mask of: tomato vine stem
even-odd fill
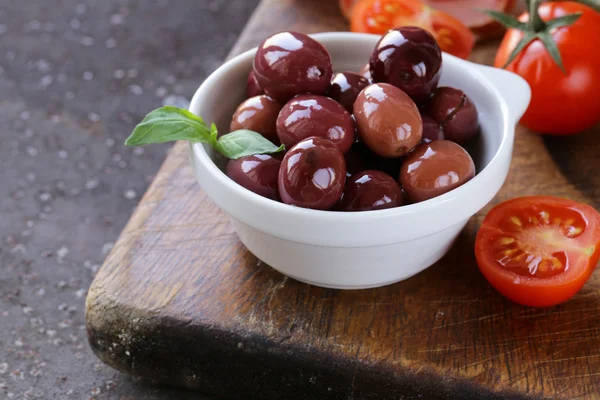
[[[539,7],[544,0],[525,0],[528,12],[528,21],[522,22],[513,16],[493,10],[483,10],[481,11],[509,29],[515,29],[523,32],[523,36],[509,56],[506,63],[502,68],[505,68],[516,59],[519,54],[533,41],[538,40],[542,43],[553,60],[565,75],[569,75],[563,63],[560,52],[552,36],[555,29],[571,26],[581,17],[582,13],[575,13],[563,16],[547,21],[542,20],[539,11]],[[600,12],[600,0],[573,0],[594,9],[596,12]]]
[[[541,0],[530,0],[528,9],[529,13],[530,23],[532,28],[534,32],[539,32],[543,31],[546,27],[546,25],[540,16],[538,10]]]

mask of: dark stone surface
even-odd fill
[[[87,289],[96,272],[164,158],[170,145],[131,149],[121,145],[135,124],[150,110],[166,103],[185,104],[203,79],[221,63],[259,0],[20,0],[0,0],[0,399],[200,399],[204,396],[130,378],[111,369],[95,358],[88,346],[84,324],[84,303]]]

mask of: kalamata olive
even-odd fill
[[[349,150],[355,140],[355,126],[350,114],[337,102],[327,97],[315,95],[299,95],[292,99],[282,108],[277,119],[277,134],[281,142],[288,149],[305,138],[312,136],[322,137],[332,141],[344,153]]]
[[[479,133],[479,123],[477,109],[473,103],[464,92],[458,89],[450,87],[438,87],[426,107],[426,113],[442,125],[445,139],[453,141],[460,144],[464,144]]]
[[[360,138],[371,150],[382,157],[395,158],[400,157],[408,153],[422,140],[422,123],[419,111],[414,103],[406,93],[394,86],[384,83],[376,83],[365,88],[359,95],[354,104],[354,114]]]
[[[368,80],[359,74],[351,72],[342,72],[334,75],[331,82],[331,85],[328,91],[327,95],[334,100],[340,103],[349,113],[353,113],[353,105],[360,91],[370,84]]]
[[[373,83],[373,81],[370,68],[370,63],[367,63],[361,70],[359,73],[360,75],[364,77],[371,83]]]
[[[304,34],[293,32],[282,32],[271,36],[261,43],[255,55],[253,68],[256,80],[265,93],[282,103],[286,102],[295,95],[305,93],[324,94],[328,88],[332,77],[332,65],[329,53],[320,43]]]
[[[440,78],[442,58],[440,48],[432,35],[423,29],[416,27],[400,27],[389,31],[378,41],[370,60],[370,69],[374,82],[382,82],[389,83],[405,91],[415,102],[420,103],[427,99],[428,95],[436,88]]]
[[[301,207],[324,210],[330,209],[340,198],[344,189],[346,177],[346,167],[343,155],[335,144],[328,140],[320,137],[311,137],[303,140],[288,150],[282,162],[278,178],[280,197],[284,203]]]
[[[257,96],[264,94],[264,90],[261,88],[256,79],[253,70],[251,70],[248,76],[246,88],[246,97],[249,98]]]
[[[443,194],[462,185],[475,176],[475,166],[470,154],[459,145],[447,140],[437,140],[429,143],[424,143],[417,147],[406,159],[400,173],[399,180],[412,202],[418,202],[430,199]]]
[[[229,160],[226,166],[226,174],[234,181],[240,185],[253,192],[262,196],[275,200],[279,200],[278,187],[278,177],[281,161],[270,155],[263,154],[255,155],[242,157],[235,160]]]
[[[245,100],[237,109],[233,116],[230,126],[230,131],[242,129],[246,129],[258,132],[268,139],[275,143],[279,143],[276,126],[277,118],[282,107],[282,105],[266,95],[260,95]]]
[[[444,133],[441,125],[436,121],[432,118],[427,115],[421,114],[423,125],[423,129],[422,142],[427,143],[436,140],[444,140]]]
[[[374,170],[367,170],[353,175],[347,179],[346,187],[336,209],[343,211],[361,211],[376,210],[397,207],[402,205],[404,201],[401,189],[397,182],[390,176],[380,171]]]

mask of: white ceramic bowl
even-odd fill
[[[208,196],[228,214],[240,239],[248,249],[262,261],[284,274],[301,281],[324,287],[351,289],[377,287],[409,278],[435,263],[447,252],[471,216],[484,207],[496,194],[505,180],[510,165],[516,123],[525,111],[530,99],[530,88],[524,80],[512,73],[471,63],[444,53],[441,83],[463,89],[476,105],[482,127],[481,145],[475,160],[478,168],[476,176],[466,184],[446,194],[424,202],[386,210],[350,213],[312,210],[294,207],[267,199],[245,189],[229,179],[213,161],[211,149],[201,144],[190,144],[190,159],[198,181]],[[220,131],[227,131],[232,114],[244,98],[246,81],[256,48],[230,60],[208,77],[195,94],[190,106],[190,111],[217,125]],[[335,71],[359,71],[367,61],[379,37],[375,35],[350,33],[323,33],[311,35],[326,47],[331,55]]]

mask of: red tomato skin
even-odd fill
[[[593,272],[595,268],[587,268],[584,273],[578,276],[574,279],[561,285],[551,286],[534,286],[520,277],[519,278],[522,282],[520,288],[516,288],[515,281],[517,277],[512,274],[499,274],[486,267],[481,267],[486,261],[485,255],[476,252],[476,258],[481,272],[489,283],[499,292],[504,296],[514,302],[525,306],[542,308],[554,306],[564,302],[572,298],[583,286]],[[598,253],[590,260],[590,264],[595,266],[600,258]],[[475,248],[481,248],[485,246],[484,242],[480,241]],[[479,237],[475,242],[479,241]]]
[[[530,105],[520,122],[528,128],[539,133],[555,135],[569,135],[579,133],[593,127],[600,119],[600,34],[600,14],[588,7],[574,2],[547,2],[540,5],[539,12],[543,21],[578,12],[584,13],[572,26],[555,29],[552,35],[562,56],[563,63],[568,73],[564,74],[552,59],[540,41],[536,40],[526,47],[506,69],[516,73],[524,78],[532,89],[532,97]],[[497,53],[494,66],[501,68],[505,64],[511,52],[523,36],[523,32],[511,28],[504,37]],[[527,21],[529,15],[525,13],[519,17],[519,21]]]
[[[496,290],[509,299],[519,304],[532,307],[549,307],[565,302],[574,296],[583,286],[595,269],[600,259],[600,214],[590,206],[569,200],[545,196],[532,196],[518,198],[504,202],[492,209],[485,218],[475,241],[475,254],[479,269],[485,278]],[[521,204],[545,204],[543,203],[575,208],[585,215],[588,223],[585,233],[581,235],[579,241],[585,241],[582,246],[595,246],[592,255],[573,254],[573,265],[569,271],[551,278],[543,279],[521,276],[498,266],[491,256],[489,251],[492,246],[488,232],[497,231],[496,223],[513,204],[517,206]]]

